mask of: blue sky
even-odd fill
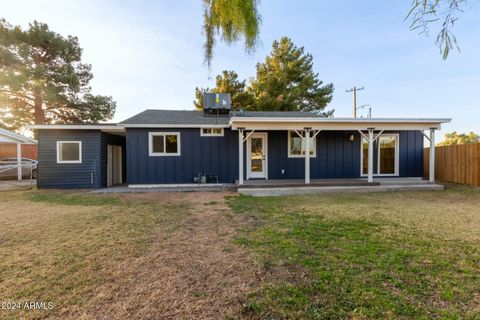
[[[344,91],[354,85],[366,87],[358,96],[358,104],[371,104],[374,117],[449,117],[453,119],[442,131],[480,132],[480,105],[478,95],[480,87],[480,7],[475,0],[468,3],[469,9],[456,24],[455,32],[462,52],[453,52],[447,61],[443,61],[434,42],[436,34],[432,32],[429,38],[408,30],[408,23],[403,20],[409,8],[410,0],[381,1],[292,1],[262,0],[259,9],[263,19],[258,50],[252,55],[244,54],[242,44],[228,46],[221,43],[217,45],[211,74],[203,64],[202,8],[200,0],[137,1],[45,0],[3,2],[1,15],[11,23],[25,27],[34,19],[48,23],[51,29],[65,35],[77,35],[84,50],[83,60],[93,65],[94,78],[91,83],[95,93],[112,95],[117,102],[117,112],[113,121],[119,121],[148,108],[189,110],[193,108],[194,86],[212,86],[214,76],[225,69],[237,71],[241,78],[249,78],[255,75],[255,64],[260,61],[270,52],[272,41],[285,35],[314,56],[314,68],[324,82],[332,82],[335,86],[334,98],[329,107],[335,109],[335,117],[352,116],[352,96]]]

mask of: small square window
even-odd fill
[[[180,156],[180,132],[149,132],[149,156]]]
[[[211,137],[220,136],[224,136],[224,129],[222,128],[201,128],[200,131],[200,135],[202,136]]]
[[[82,141],[57,141],[57,163],[82,163]]]

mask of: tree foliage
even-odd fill
[[[455,131],[450,133],[446,133],[445,136],[444,141],[438,144],[441,145],[445,146],[450,145],[457,145],[462,144],[479,143],[480,141],[480,137],[479,135],[474,133],[475,132],[471,132],[467,134],[463,133],[460,134]]]
[[[236,110],[240,109],[266,111],[312,111],[327,117],[333,115],[333,110],[325,112],[325,108],[332,98],[333,84],[324,85],[313,70],[313,58],[311,54],[305,54],[303,47],[297,48],[289,38],[284,37],[279,41],[273,41],[272,50],[263,63],[258,63],[256,67],[256,75],[247,86],[245,80],[240,81],[237,74],[233,71],[225,71],[216,77],[216,85],[213,89],[207,88],[195,88],[196,100],[194,104],[197,109],[202,109],[202,92],[230,93],[232,97],[232,108]]]
[[[256,67],[256,75],[251,84],[251,90],[255,98],[255,105],[257,110],[288,111],[311,111],[328,116],[333,115],[333,110],[328,112],[323,112],[327,104],[331,101],[334,88],[332,83],[324,85],[322,81],[318,79],[318,74],[313,71],[313,58],[311,54],[305,53],[303,47],[297,48],[289,38],[284,37],[279,41],[274,41],[272,45],[272,50],[263,63],[258,63]]]
[[[411,9],[406,18],[411,20],[410,29],[413,30],[420,30],[420,33],[426,34],[432,26],[439,26],[439,31],[436,38],[436,43],[442,53],[443,60],[447,58],[452,48],[456,48],[459,50],[456,39],[452,31],[455,23],[458,19],[458,15],[463,12],[463,8],[466,3],[466,0],[412,0]]]
[[[76,37],[70,36],[64,37],[50,30],[47,24],[34,21],[27,30],[23,30],[18,26],[12,26],[4,20],[0,20],[0,125],[15,130],[28,124],[96,122],[111,119],[115,110],[115,103],[111,97],[93,95],[88,84],[93,77],[90,65],[81,62],[82,50]]]
[[[245,48],[247,52],[253,52],[258,42],[259,29],[261,21],[261,18],[257,10],[258,0],[203,0],[204,18],[204,23],[203,27],[205,36],[204,51],[204,61],[210,68],[214,53],[214,49],[218,36],[228,44],[239,41],[243,36]]]
[[[203,27],[205,35],[204,54],[206,63],[210,68],[213,57],[213,53],[217,35],[228,44],[238,41],[243,36],[245,40],[245,47],[248,52],[252,52],[255,48],[258,42],[259,34],[259,27],[261,23],[261,17],[257,10],[258,0],[203,0],[204,18],[204,23]],[[432,27],[439,29],[436,39],[436,43],[440,49],[443,59],[447,59],[451,50],[455,48],[459,49],[456,38],[452,30],[461,13],[464,12],[467,0],[411,0],[411,7],[405,19],[410,21],[410,30],[420,30],[420,33],[427,34]]]
[[[249,109],[253,102],[253,97],[250,92],[246,91],[246,80],[240,81],[236,72],[224,70],[221,75],[217,75],[216,80],[216,84],[214,88],[195,88],[195,99],[194,104],[195,108],[199,110],[203,109],[203,92],[222,93],[230,93],[232,102],[232,110]]]

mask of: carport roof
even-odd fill
[[[0,128],[0,142],[15,143],[36,144],[37,142],[36,140],[16,133],[2,128]]]

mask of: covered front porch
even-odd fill
[[[424,137],[430,144],[429,165],[429,181],[420,180],[422,184],[435,182],[435,131],[441,128],[441,124],[449,121],[449,119],[424,119],[342,118],[298,117],[253,117],[237,115],[231,118],[230,123],[232,130],[238,130],[239,170],[237,183],[240,188],[273,188],[309,186],[313,187],[336,186],[378,186],[387,183],[386,177],[394,178],[421,177],[423,169],[423,155]],[[285,167],[295,162],[294,175]],[[271,144],[275,150],[269,151]]]

